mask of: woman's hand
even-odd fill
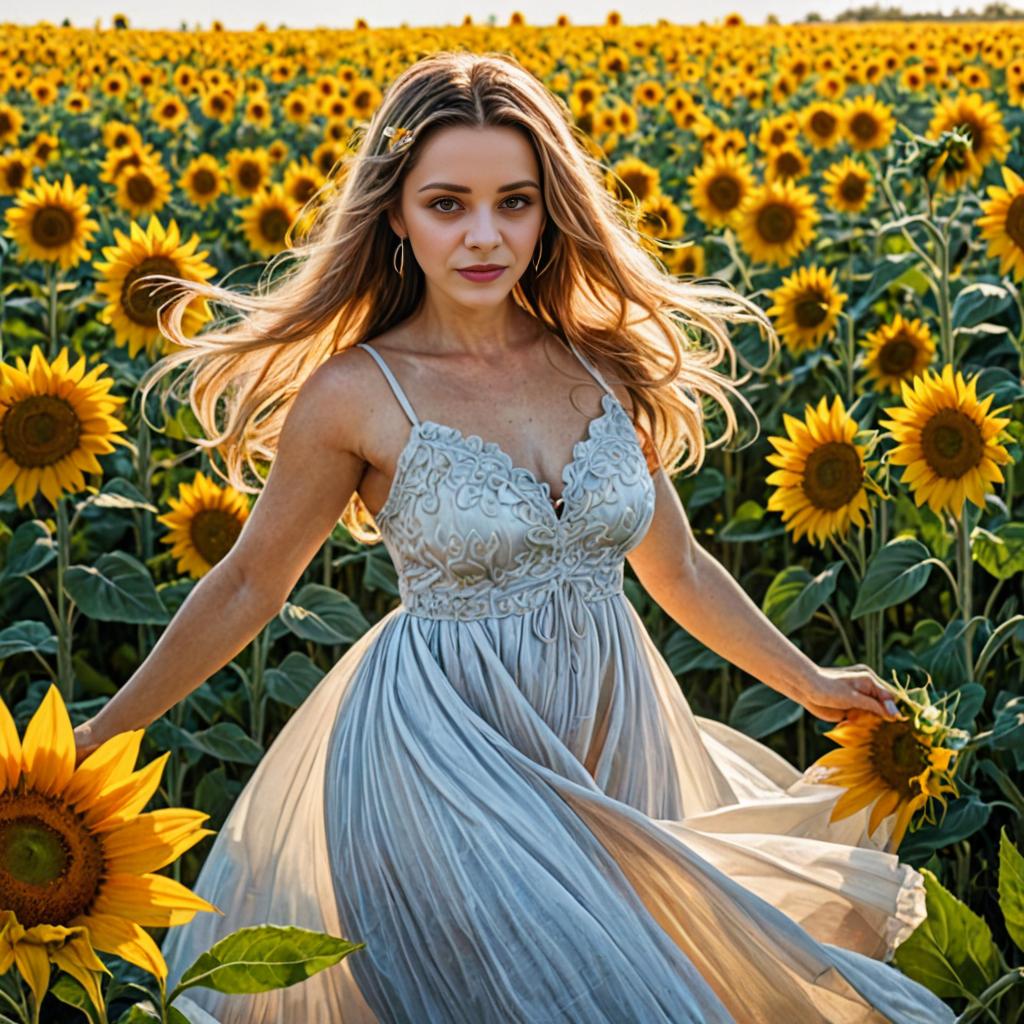
[[[90,754],[102,744],[103,740],[94,736],[93,731],[93,720],[91,719],[74,728],[74,736],[76,747],[76,767]]]
[[[814,676],[801,692],[792,698],[817,717],[830,722],[838,722],[844,719],[851,708],[859,708],[890,720],[903,719],[891,697],[891,692],[883,681],[867,666],[859,664],[854,666],[832,667],[818,667]]]

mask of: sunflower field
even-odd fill
[[[639,204],[644,244],[676,275],[720,278],[762,303],[783,343],[773,361],[753,326],[734,332],[760,428],[676,483],[695,532],[779,628],[820,665],[870,665],[899,695],[901,722],[854,716],[834,728],[727,663],[672,622],[627,573],[626,591],[686,691],[695,713],[723,720],[770,745],[811,777],[847,787],[836,813],[874,805],[872,824],[898,810],[898,855],[926,875],[929,918],[897,950],[894,965],[948,1000],[965,1021],[1024,1022],[1024,397],[1024,29],[1019,22],[748,25],[734,14],[716,24],[625,26],[614,12],[596,26],[526,24],[375,30],[359,19],[351,30],[135,31],[119,16],[113,29],[4,25],[0,53],[0,1022],[183,1020],[189,984],[241,985],[237,964],[265,959],[264,987],[290,985],[358,948],[337,938],[278,928],[238,933],[210,952],[207,967],[169,993],[159,943],[167,929],[213,907],[190,891],[208,843],[279,729],[341,654],[400,599],[386,548],[357,542],[340,523],[282,609],[246,649],[149,728],[117,736],[76,769],[72,733],[134,674],[193,587],[232,548],[254,500],[219,481],[187,403],[139,403],[138,382],[169,345],[157,328],[157,290],[129,286],[148,273],[246,287],[296,239],[345,173],[357,127],[372,115],[390,79],[419,56],[440,48],[511,52],[569,106],[622,203]],[[185,312],[184,330],[198,335],[215,313],[201,300]],[[273,962],[283,932],[314,968]]]

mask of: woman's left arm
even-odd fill
[[[662,467],[652,476],[656,494],[655,515],[643,541],[626,556],[642,585],[661,608],[698,641],[752,676],[828,721],[840,721],[850,708],[861,708],[887,718],[899,717],[895,708],[882,706],[890,695],[883,681],[867,666],[819,667],[801,651],[767,617],[730,574],[695,538],[676,489]]]

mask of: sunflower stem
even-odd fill
[[[964,653],[968,681],[974,679],[972,644],[973,629],[971,600],[972,596],[972,573],[970,539],[968,533],[968,516],[963,512],[955,523],[957,542],[956,552],[957,560],[957,578],[960,612],[965,625],[963,633]]]
[[[59,687],[65,704],[69,704],[73,701],[74,685],[71,645],[71,634],[68,615],[67,600],[64,587],[64,577],[68,567],[70,542],[66,499],[63,493],[56,502],[57,539],[57,565],[55,586],[57,603],[56,616],[56,624],[58,643],[58,667]]]
[[[50,348],[49,357],[50,361],[56,358],[58,345],[57,312],[57,305],[59,272],[56,262],[49,262],[47,273],[49,299],[48,310],[48,331],[50,338]]]

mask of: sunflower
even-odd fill
[[[16,146],[24,121],[24,115],[15,107],[5,102],[0,102],[0,147]]]
[[[25,150],[12,149],[0,154],[0,195],[14,195],[28,186],[33,176],[33,167]]]
[[[300,205],[286,195],[281,184],[275,183],[269,188],[265,188],[256,194],[251,204],[236,211],[243,224],[243,232],[253,250],[258,254],[269,257],[287,247],[286,235],[295,221],[300,210]]]
[[[822,545],[827,538],[835,534],[845,536],[851,524],[864,527],[868,503],[867,488],[882,493],[867,472],[878,463],[865,461],[865,448],[853,442],[858,430],[857,422],[846,412],[841,398],[835,395],[831,409],[823,396],[816,407],[806,406],[804,422],[784,412],[783,416],[788,437],[768,437],[769,442],[777,449],[765,459],[777,468],[765,481],[778,487],[768,500],[767,510],[781,512],[783,520],[798,541],[805,532],[812,542]]]
[[[638,157],[628,157],[614,164],[614,175],[609,175],[610,188],[621,202],[642,204],[653,199],[661,194],[660,175],[659,170]]]
[[[806,176],[810,169],[810,162],[795,141],[780,146],[771,148],[765,157],[765,181],[797,180]]]
[[[799,268],[783,280],[780,286],[769,293],[774,303],[766,312],[775,318],[776,327],[791,352],[797,355],[815,348],[834,332],[841,311],[847,295],[836,288],[836,268],[829,271],[814,266]]]
[[[69,369],[69,350],[63,349],[51,365],[37,344],[32,350],[28,366],[19,355],[16,366],[0,363],[0,494],[13,484],[19,509],[32,500],[39,491],[54,505],[63,493],[84,490],[83,472],[102,473],[102,468],[95,455],[113,451],[115,443],[128,444],[115,434],[128,428],[113,413],[127,399],[109,394],[114,379],[100,376],[107,364],[99,363],[84,375],[85,356]]]
[[[896,127],[896,121],[889,106],[870,95],[854,97],[843,106],[841,115],[845,137],[852,147],[859,151],[884,148],[888,143]]]
[[[70,269],[89,256],[88,245],[100,224],[87,215],[92,208],[87,200],[88,190],[85,184],[75,187],[69,174],[65,174],[62,184],[41,179],[19,191],[13,205],[6,211],[7,227],[3,234],[17,242],[16,256],[19,261],[42,260],[59,263],[62,269]]]
[[[226,183],[223,172],[215,157],[206,152],[193,158],[185,168],[178,181],[179,188],[184,192],[192,204],[204,209],[215,201],[226,189]]]
[[[1011,272],[1016,282],[1024,281],[1024,178],[1005,165],[1001,170],[1005,188],[993,184],[987,188],[988,200],[980,203],[984,215],[974,221],[981,229],[981,237],[988,241],[987,257],[1000,259],[999,271],[1001,276]]]
[[[106,262],[97,262],[93,265],[102,277],[96,288],[98,294],[106,298],[108,303],[99,314],[100,322],[114,325],[114,343],[128,347],[132,359],[144,346],[149,353],[164,339],[157,320],[159,305],[167,299],[168,281],[141,282],[146,275],[161,274],[182,280],[203,281],[216,274],[216,269],[205,261],[206,252],[194,253],[201,239],[194,233],[187,243],[181,244],[178,225],[172,218],[166,232],[156,217],[151,215],[146,232],[134,220],[130,226],[131,239],[118,229],[114,229],[117,245],[104,247],[103,252]],[[198,296],[186,307],[181,328],[191,337],[212,315],[205,299]]]
[[[687,180],[694,212],[705,225],[712,228],[733,224],[740,207],[754,186],[754,176],[747,160],[742,154],[726,153],[705,160],[703,164],[694,170]]]
[[[901,382],[904,405],[883,410],[893,418],[879,421],[898,443],[889,455],[891,463],[906,466],[901,481],[911,487],[918,508],[926,501],[937,515],[944,509],[959,520],[965,497],[984,509],[984,497],[994,482],[1002,482],[1004,478],[997,464],[1012,462],[1012,457],[997,439],[1010,420],[995,415],[1010,406],[988,412],[994,397],[992,393],[979,403],[976,393],[976,376],[967,384],[959,371],[954,375],[952,364],[946,364],[940,374],[930,369],[915,378],[912,386],[905,381]]]
[[[910,382],[931,364],[936,350],[936,343],[928,325],[919,318],[907,321],[897,312],[892,322],[881,326],[868,334],[861,345],[866,351],[865,357],[866,379],[876,391],[889,391],[898,395],[903,381]]]
[[[173,511],[157,518],[171,531],[161,539],[172,547],[171,554],[176,558],[179,572],[188,573],[194,578],[202,577],[231,550],[248,517],[249,511],[247,497],[231,487],[219,487],[201,472],[197,472],[191,485],[185,482],[179,487],[178,498],[168,500]]]
[[[926,136],[937,141],[942,133],[961,125],[966,125],[971,136],[971,149],[974,160],[966,164],[961,172],[948,181],[943,178],[943,186],[951,192],[965,184],[975,184],[980,178],[986,165],[994,161],[1002,164],[1010,150],[1010,143],[999,106],[994,101],[984,101],[979,94],[961,92],[954,97],[944,97],[937,102]]]
[[[48,958],[80,980],[92,996],[99,994],[98,981],[85,972],[98,970],[95,949],[114,954],[165,981],[168,972],[162,953],[144,927],[169,927],[188,923],[198,910],[221,911],[171,878],[154,873],[214,831],[200,827],[208,814],[185,808],[166,808],[140,814],[157,789],[169,751],[138,771],[133,770],[144,729],[119,733],[97,748],[77,766],[73,727],[58,689],[52,684],[20,740],[8,706],[0,699],[0,898],[5,911],[0,918],[0,973],[14,961],[39,1002],[49,983]]]
[[[158,159],[142,161],[138,166],[125,169],[117,178],[114,202],[137,220],[147,213],[153,214],[161,210],[169,202],[173,189],[170,175]]]
[[[829,206],[838,211],[853,214],[861,214],[872,201],[875,189],[869,169],[862,163],[847,156],[825,169],[823,176],[822,194]]]
[[[248,198],[270,183],[270,158],[265,149],[248,148],[232,150],[227,155],[228,166],[226,176],[232,189],[237,195]]]
[[[303,157],[300,161],[292,161],[284,171],[282,184],[286,194],[300,204],[308,202],[325,183],[327,177],[307,158]]]
[[[173,93],[168,91],[159,94],[151,99],[150,112],[151,118],[161,129],[173,133],[181,129],[189,120],[189,109],[182,99]]]
[[[770,262],[787,267],[813,240],[820,216],[814,205],[814,196],[806,187],[787,181],[767,182],[753,189],[739,209],[737,233],[744,249],[753,260]]]
[[[874,803],[867,827],[870,835],[887,816],[896,814],[886,848],[890,853],[898,849],[914,813],[934,797],[945,807],[945,794],[959,795],[953,778],[958,750],[970,736],[964,731],[953,727],[953,712],[942,702],[930,703],[924,688],[907,689],[896,683],[890,685],[903,717],[890,721],[863,709],[851,708],[842,722],[824,734],[840,745],[813,763],[804,774],[805,781],[843,787],[847,790],[836,800],[829,821],[841,820]]]
[[[689,243],[684,247],[662,254],[661,258],[671,272],[677,275],[699,277],[705,275],[706,261],[704,246],[693,243]]]

